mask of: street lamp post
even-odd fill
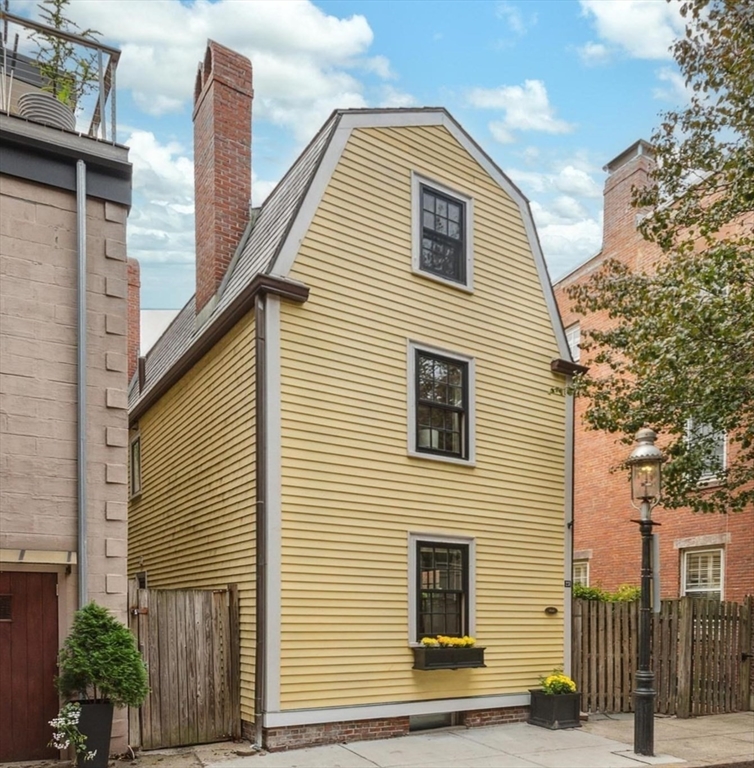
[[[650,663],[651,619],[650,595],[652,580],[652,528],[657,524],[651,520],[651,510],[659,502],[661,491],[661,465],[664,460],[662,452],[654,445],[657,435],[652,429],[640,429],[636,436],[637,443],[628,460],[631,471],[632,505],[640,511],[640,519],[631,521],[639,524],[642,542],[641,591],[638,648],[638,665],[634,695],[634,752],[639,755],[654,756],[654,704],[656,693],[654,686],[654,675]]]

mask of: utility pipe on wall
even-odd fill
[[[87,278],[86,245],[86,166],[83,160],[78,160],[76,167],[76,198],[78,277],[77,346],[77,466],[78,542],[77,560],[78,580],[78,603],[81,608],[88,602],[88,576],[86,482],[87,454],[86,450],[87,424],[86,414],[87,358],[86,346],[87,338],[87,305],[86,300]]]

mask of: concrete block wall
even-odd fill
[[[0,550],[77,551],[77,301],[76,202],[74,193],[3,175],[0,179],[0,417]],[[127,416],[126,207],[90,198],[87,202],[87,434],[88,576],[89,598],[110,609],[119,620],[126,622],[127,476]],[[60,570],[60,640],[67,634],[76,605],[77,569]],[[126,724],[123,716],[116,717],[114,747],[125,748]],[[23,569],[35,569],[28,557]]]

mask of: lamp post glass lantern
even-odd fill
[[[641,429],[636,436],[637,445],[627,460],[631,470],[631,483],[632,505],[640,511],[640,519],[632,521],[639,524],[642,541],[641,598],[639,622],[638,665],[634,695],[634,752],[639,755],[654,756],[654,705],[656,693],[654,689],[654,674],[650,666],[651,612],[650,598],[652,579],[652,529],[656,524],[651,518],[651,509],[659,503],[661,492],[661,466],[664,460],[662,452],[654,445],[657,435],[652,429]]]

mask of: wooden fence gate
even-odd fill
[[[240,737],[238,592],[234,584],[225,590],[192,590],[140,589],[135,579],[129,586],[129,605],[130,625],[148,668],[150,693],[142,707],[129,712],[129,740],[131,745],[149,749],[205,743]]]
[[[749,597],[744,604],[687,598],[662,601],[660,614],[653,614],[652,660],[655,677],[655,712],[685,717],[747,710],[749,706],[753,598]],[[633,710],[634,671],[637,667],[639,603],[606,603],[595,601],[575,600],[573,604],[572,666],[573,676],[582,694],[582,710],[594,712],[629,712]]]

